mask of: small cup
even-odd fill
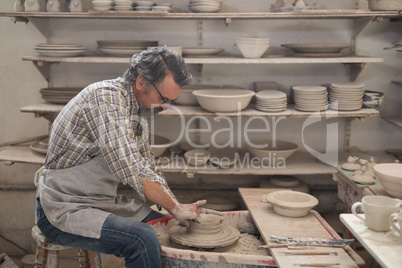
[[[351,209],[353,214],[358,218],[363,221],[368,228],[375,231],[389,231],[390,227],[389,218],[391,214],[398,212],[400,204],[401,203],[399,199],[395,199],[384,196],[366,196],[362,198],[362,202],[357,202],[353,204]],[[362,214],[358,214],[355,210],[361,206],[361,210],[365,213],[363,217]]]
[[[389,223],[392,229],[393,229],[400,233],[400,234],[402,238],[402,232],[401,228],[402,224],[402,212],[398,212],[400,213],[393,213],[389,218]]]

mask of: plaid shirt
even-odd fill
[[[45,169],[63,169],[82,164],[92,159],[99,154],[103,155],[106,162],[115,177],[124,184],[128,184],[145,200],[143,180],[158,182],[170,191],[164,178],[156,171],[154,157],[149,146],[149,131],[146,118],[140,116],[138,103],[130,86],[124,86],[122,77],[112,80],[106,80],[92,84],[84,89],[64,107],[52,125],[47,157],[45,163]]]

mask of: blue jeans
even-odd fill
[[[127,268],[140,267],[162,267],[161,258],[161,247],[155,230],[149,225],[144,222],[164,216],[163,214],[153,211],[141,222],[134,221],[129,219],[117,216],[112,214],[108,216],[103,225],[100,238],[91,238],[64,232],[51,225],[44,213],[39,200],[36,205],[37,221],[37,225],[41,231],[52,243],[99,252],[125,258],[125,264]]]

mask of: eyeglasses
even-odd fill
[[[163,101],[161,104],[161,105],[166,104],[170,104],[177,100],[179,97],[176,98],[172,100],[169,99],[164,97],[153,83],[152,85],[156,90],[160,96]]]

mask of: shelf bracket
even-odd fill
[[[351,63],[351,80],[354,81],[356,80],[363,70],[366,67],[367,63]]]
[[[228,26],[229,26],[230,23],[231,25],[232,19],[233,18],[228,17],[226,18],[225,19],[225,25]]]
[[[20,16],[13,16],[15,17],[10,17],[10,19],[13,23],[14,21],[14,25],[17,22],[26,22],[24,23],[28,24],[29,20],[28,18]]]
[[[41,61],[33,61],[33,62],[35,66],[46,80],[49,84],[50,82],[50,66],[52,63]]]

